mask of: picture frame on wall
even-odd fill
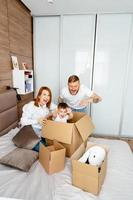
[[[17,56],[11,56],[12,61],[13,69],[15,69],[19,70],[19,66]]]

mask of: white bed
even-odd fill
[[[133,194],[132,190],[133,184],[133,155],[127,143],[119,140],[110,140],[91,138],[90,140],[97,143],[109,145],[107,172],[105,180],[99,196],[96,196],[90,193],[82,191],[82,190],[71,185],[71,163],[70,159],[66,159],[65,169],[59,173],[48,175],[38,161],[35,162],[28,173],[0,164],[0,197],[1,197],[25,200],[81,200],[133,200]],[[17,117],[16,94],[14,91],[7,91],[0,94],[0,154],[0,158],[16,148],[12,141],[13,136],[20,130],[17,128],[13,129],[11,128],[16,127],[17,123]]]
[[[111,200],[133,200],[133,194],[132,190],[133,184],[133,155],[127,143],[122,141],[116,140],[110,140],[94,138],[92,137],[90,140],[99,144],[105,144],[109,146],[108,160],[107,171],[106,177],[99,196],[96,196],[90,193],[82,191],[82,190],[71,185],[71,163],[70,159],[66,159],[65,169],[59,173],[48,175],[38,161],[35,162],[28,173],[24,172],[2,165],[0,165],[0,197],[7,197],[28,200],[43,200],[41,199],[50,200]],[[18,132],[18,128],[13,129],[7,134],[1,137],[0,138],[0,158],[15,148],[11,138]]]

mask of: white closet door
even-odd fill
[[[34,20],[34,45],[35,53],[34,51],[35,67],[35,85],[36,93],[40,87],[43,86],[47,86],[51,88],[53,96],[53,100],[57,103],[57,98],[59,94],[59,18],[58,16],[56,17],[35,17]]]
[[[121,134],[122,136],[131,137],[133,138],[133,30],[132,28],[132,33],[130,53],[128,67],[127,76],[128,74],[127,79],[127,83],[125,84],[127,84],[125,88],[124,103],[123,114],[122,127]],[[132,25],[133,27],[133,22]]]
[[[61,57],[60,78],[60,90],[61,88],[67,85],[67,81],[69,76],[75,74],[79,76],[81,80],[82,83],[89,87],[90,87],[91,75],[92,71],[93,51],[94,41],[95,21],[95,15],[71,15],[69,16],[63,16],[62,19],[62,30]]]
[[[95,92],[102,96],[103,100],[101,103],[92,106],[92,118],[95,125],[96,126],[95,133],[105,135],[112,135],[114,136],[119,134],[119,130],[122,107],[125,78],[125,74],[127,65],[129,45],[130,41],[131,21],[132,16],[129,14],[106,14],[104,15],[98,15],[97,27],[96,46],[95,60],[94,69],[94,80],[93,78],[94,88],[93,86]]]

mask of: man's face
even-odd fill
[[[80,85],[80,83],[81,82],[78,81],[74,82],[68,83],[68,88],[71,95],[76,95],[78,93]]]

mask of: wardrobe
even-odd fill
[[[88,107],[88,114],[90,114],[95,125],[95,134],[99,135],[108,136],[129,137],[133,138],[133,125],[132,121],[133,105],[133,94],[132,90],[133,80],[133,14],[83,14],[72,15],[47,16],[39,17],[34,17],[34,59],[35,69],[35,87],[37,92],[41,85],[46,85],[51,88],[53,96],[53,101],[57,104],[57,98],[59,95],[61,88],[67,85],[67,80],[69,75],[76,74],[80,77],[81,82],[93,90],[103,98],[102,102],[98,104],[93,104]]]

